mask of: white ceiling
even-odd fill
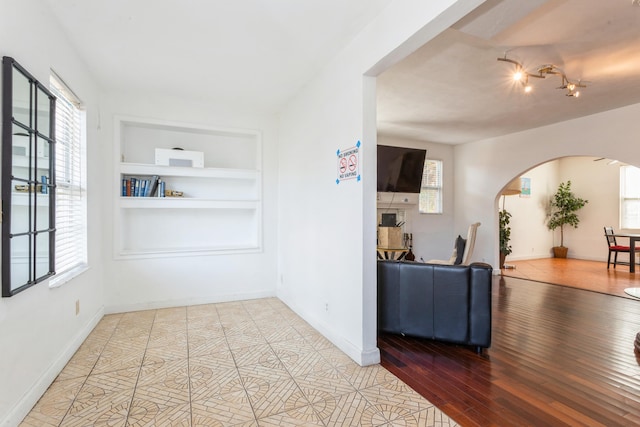
[[[640,102],[640,7],[632,6],[632,0],[488,0],[481,7],[378,78],[378,133],[436,142],[456,144],[527,129]],[[275,113],[392,0],[191,0],[187,1],[165,0],[45,0],[103,89],[141,93],[157,91],[170,96],[216,101],[236,108]],[[535,90],[526,96],[508,77],[514,65],[496,60],[504,55],[520,62],[532,73],[539,65],[552,63],[563,69],[569,78],[588,82],[580,98],[564,96],[558,76],[532,81]]]
[[[209,100],[249,110],[275,112],[368,23],[392,0],[132,0],[45,0],[66,32],[70,41],[85,60],[99,83],[107,90],[114,89],[141,93],[159,91],[171,96]]]
[[[632,6],[632,0],[489,0],[478,9],[394,67],[381,75],[378,80],[378,133],[441,143],[458,144],[533,128],[640,102],[640,7]],[[582,80],[586,85],[579,98],[565,96],[566,90],[557,89],[561,84],[560,76],[549,76],[542,80],[529,78],[534,88],[530,94],[524,94],[521,86],[509,77],[516,66],[496,60],[506,53],[507,58],[517,60],[530,72],[535,72],[540,65],[551,63],[561,68],[570,79]]]

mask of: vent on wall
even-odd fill
[[[415,193],[400,193],[382,192],[377,192],[377,197],[378,207],[387,206],[416,205],[418,204],[419,194]]]

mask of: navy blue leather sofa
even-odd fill
[[[480,352],[491,345],[491,304],[492,268],[489,264],[475,263],[468,266],[454,265],[445,265],[400,261],[379,260],[377,276],[378,322],[378,330],[388,332],[473,346]]]

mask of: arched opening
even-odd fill
[[[498,219],[495,226],[497,235],[495,250],[500,254],[507,252],[504,265],[501,269],[502,275],[580,287],[580,281],[575,282],[563,274],[562,269],[571,267],[553,267],[548,260],[554,257],[551,248],[559,244],[559,229],[550,230],[548,226],[550,200],[560,184],[571,181],[571,189],[575,196],[589,201],[584,207],[576,212],[579,222],[576,227],[568,225],[564,228],[564,244],[568,249],[568,262],[579,261],[599,263],[594,268],[595,274],[603,274],[600,279],[595,278],[584,285],[586,289],[617,293],[622,291],[611,287],[611,280],[618,278],[607,273],[608,248],[603,228],[608,226],[621,233],[629,233],[637,231],[625,217],[633,215],[624,205],[622,194],[625,186],[623,176],[629,165],[619,160],[590,156],[565,156],[534,166],[516,175],[497,195]],[[630,261],[627,254],[619,254],[622,266]],[[557,274],[551,274],[550,268],[557,268]],[[621,267],[623,272],[629,271],[627,267]],[[632,187],[632,183],[628,181],[627,186]],[[506,217],[509,223],[504,223]]]

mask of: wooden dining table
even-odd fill
[[[635,263],[636,243],[640,241],[640,234],[617,233],[613,235],[617,238],[629,238],[629,246],[630,250],[629,255],[629,269],[630,273],[635,273]]]

